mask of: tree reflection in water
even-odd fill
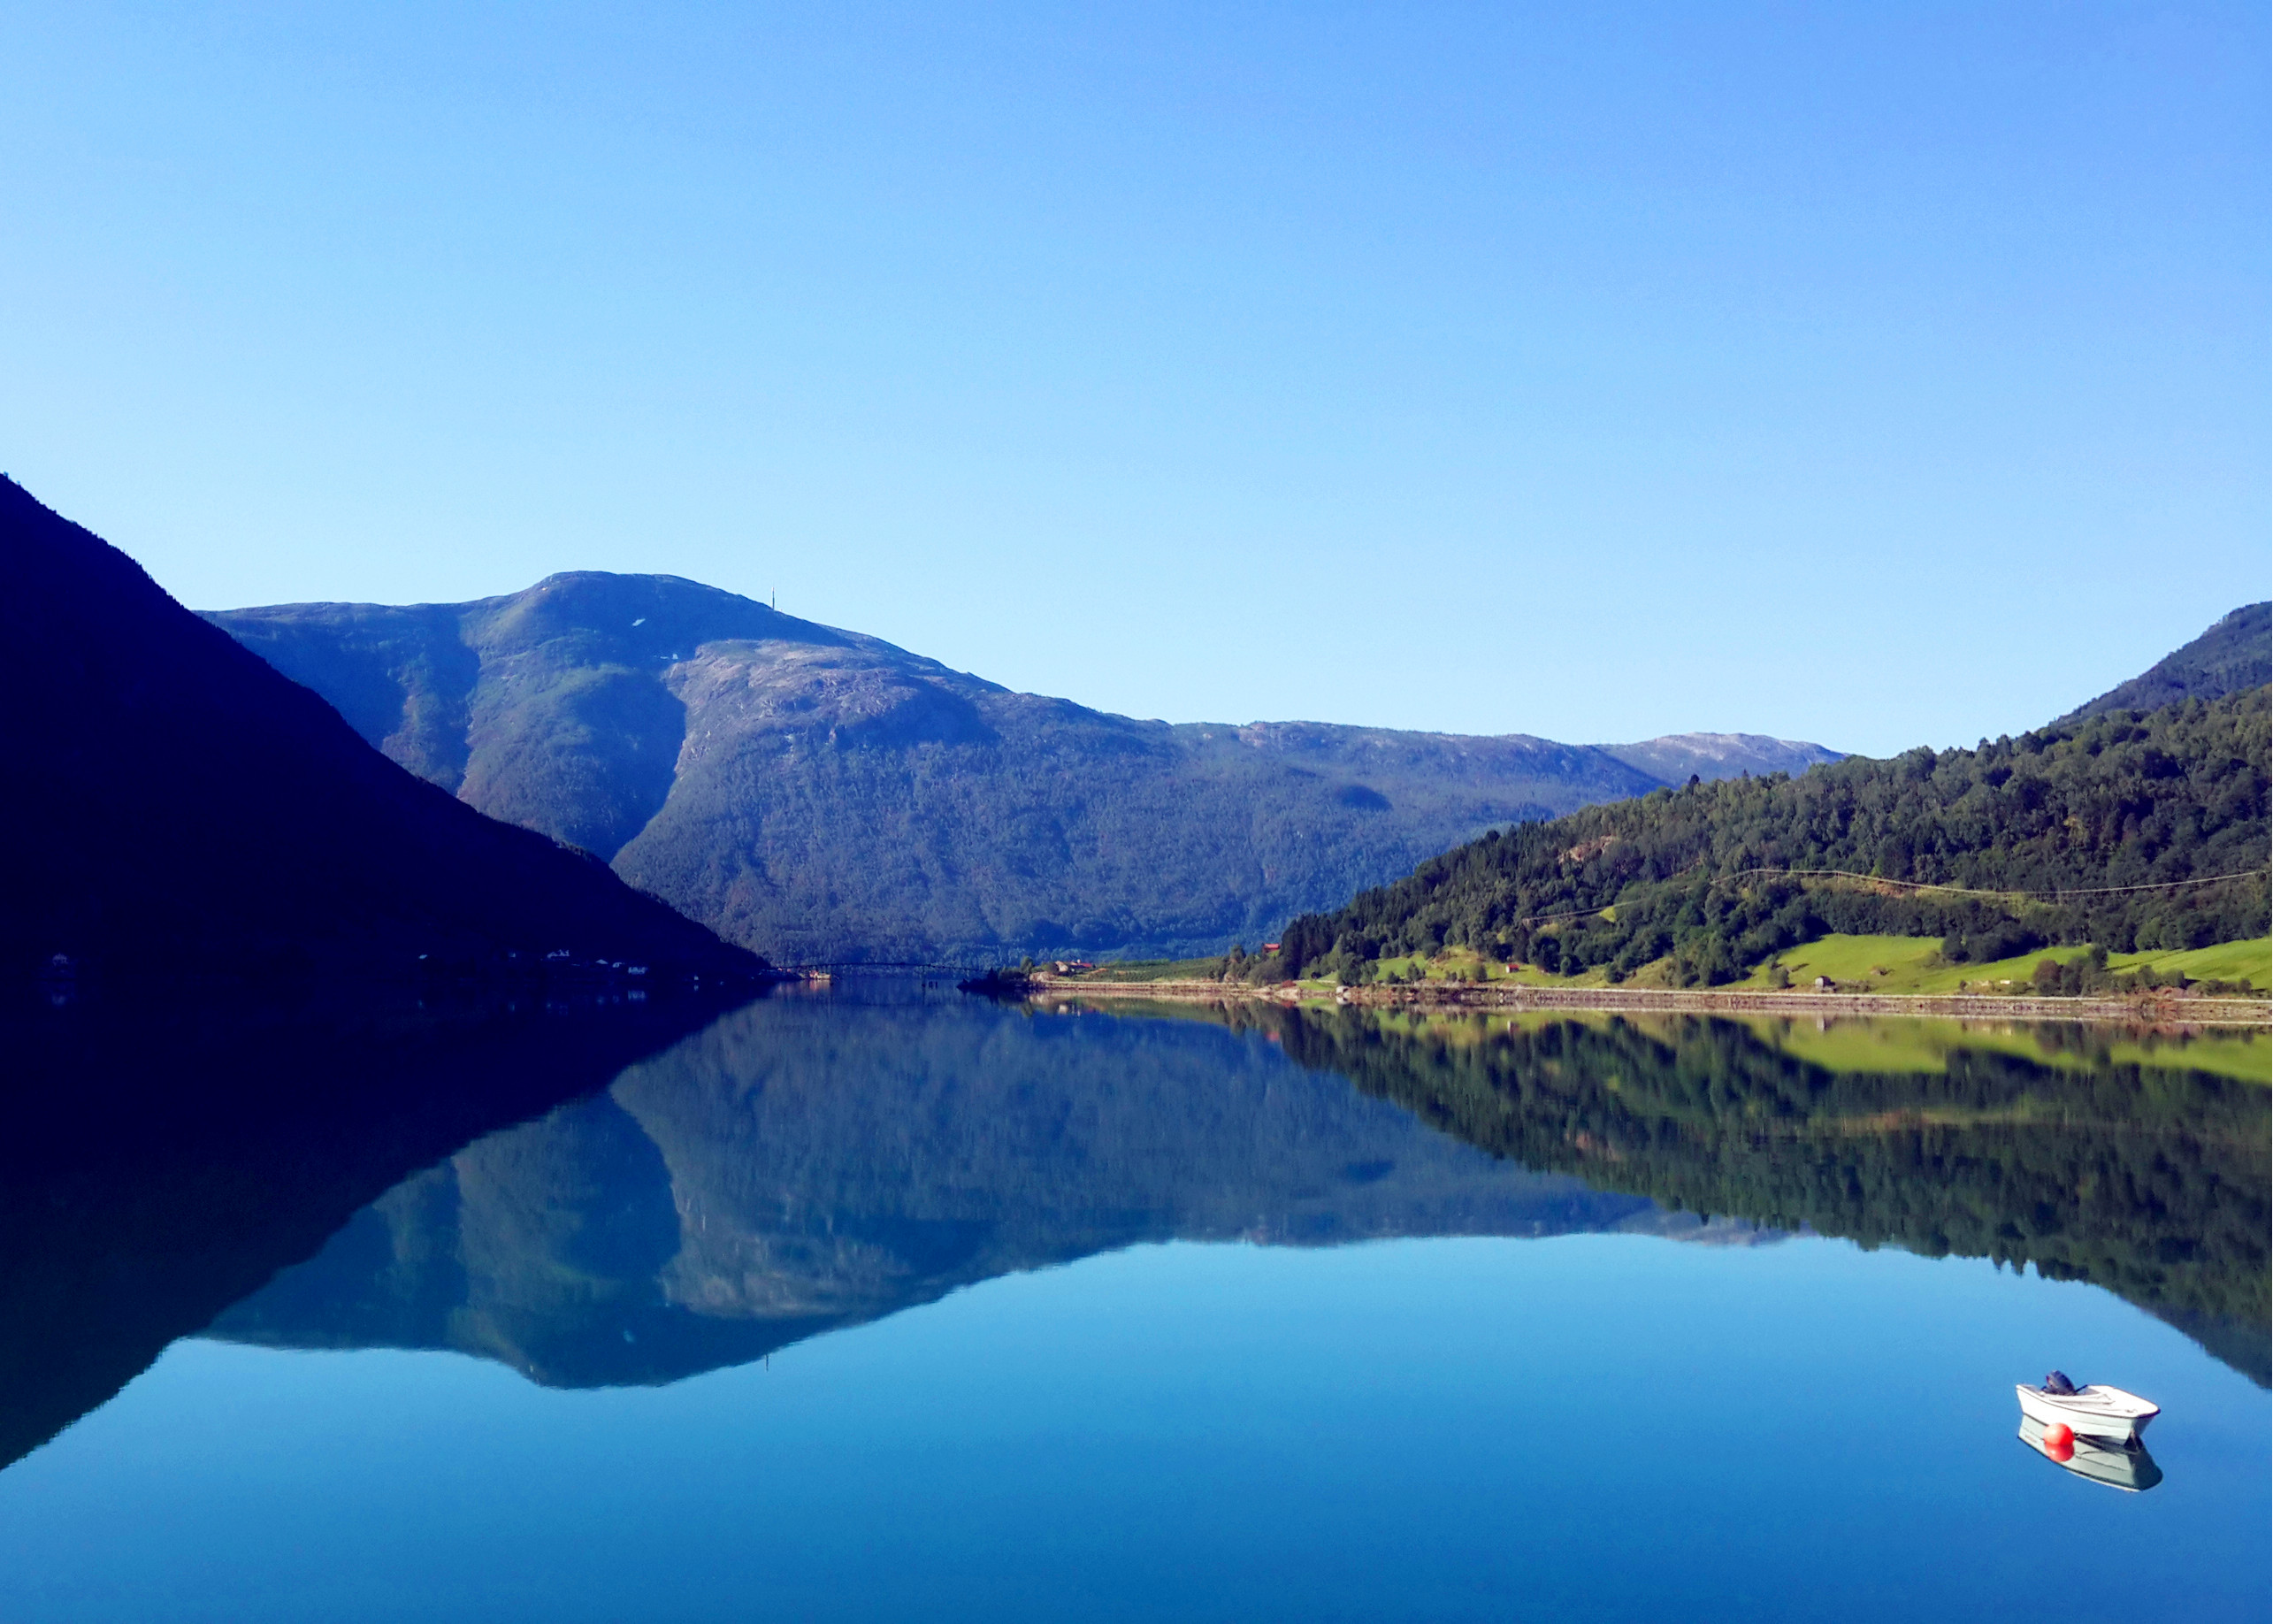
[[[1473,1017],[1415,1022],[1356,1011],[1271,1011],[1262,1015],[1301,1064],[1337,1073],[1473,1145],[1534,1168],[1574,1172],[1597,1190],[1633,1191],[1670,1207],[1922,1252],[1982,1257],[2104,1287],[2178,1328],[2262,1384],[2268,1383],[2269,1090],[2263,1080],[2269,1053],[2262,1033],[2158,1043],[2114,1029],[2068,1023],[1989,1030],[1902,1020],[1848,1023],[1847,1042],[1779,1020]]]

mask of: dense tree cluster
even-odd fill
[[[1889,760],[1846,759],[1805,774],[1696,784],[1488,834],[1331,913],[1302,916],[1284,932],[1282,971],[1359,977],[1378,957],[1460,946],[1568,974],[1603,965],[1614,980],[1665,958],[1679,985],[1715,984],[1736,979],[1778,952],[1830,933],[1939,935],[1952,962],[1987,961],[2059,942],[2093,941],[2118,952],[2193,947],[2268,932],[2269,690],[2257,688],[2212,701],[2190,700],[2151,713],[2114,711],[1948,753],[1922,748]]]
[[[2151,711],[2192,698],[2209,699],[2265,685],[2273,678],[2273,602],[2262,601],[2232,610],[2197,638],[2140,674],[2060,719],[2065,723],[2119,710]]]

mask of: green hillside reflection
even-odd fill
[[[1988,1030],[1903,1021],[1810,1022],[1506,1016],[1417,1020],[1355,1010],[1271,1010],[1222,1012],[1226,1022],[1265,1021],[1300,1064],[1335,1073],[1470,1144],[1535,1169],[1572,1172],[1599,1191],[1629,1191],[1669,1207],[1934,1255],[1980,1256],[2103,1287],[2180,1329],[2262,1384],[2269,1381],[2269,1048],[2263,1034],[2162,1040],[2078,1023]]]

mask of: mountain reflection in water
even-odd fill
[[[34,1448],[139,1375],[176,1338],[195,1333],[283,1268],[310,1257],[358,1211],[415,1170],[484,1135],[603,1086],[627,1064],[708,1023],[716,1007],[678,999],[630,1005],[593,1000],[554,1007],[479,1002],[444,1008],[356,997],[273,1005],[218,1000],[112,1007],[99,1000],[0,1011],[0,1045],[9,1057],[0,1107],[0,1467]]]
[[[363,1211],[321,1253],[220,1318],[213,1335],[285,1345],[448,1347],[493,1357],[552,1385],[654,1383],[756,1358],[795,1340],[933,1300],[960,1285],[1147,1241],[1186,1239],[1321,1245],[1391,1236],[1535,1235],[1629,1229],[1749,1241],[1752,1230],[1666,1213],[1640,1193],[1598,1192],[1568,1174],[1527,1172],[1422,1125],[1407,1110],[1289,1063],[1264,1033],[1204,1021],[1042,1016],[973,999],[872,1003],[792,996],[761,1000],[624,1075],[604,1093],[471,1145]]]
[[[1796,1227],[1927,1253],[1985,1256],[2107,1286],[2264,1383],[2267,1379],[2268,1093],[2262,1036],[2156,1044],[2086,1027],[1978,1032],[1916,1022],[1841,1023],[1825,1032],[1782,1023],[1573,1016],[1424,1019],[1264,1006],[1048,1014],[965,1000],[764,999],[624,1072],[607,1091],[464,1147],[360,1211],[321,1251],[219,1316],[210,1336],[276,1345],[432,1347],[486,1355],[559,1386],[667,1382],[935,1299],[960,1285],[1147,1241],[1182,1238],[1315,1246],[1394,1236],[1536,1236],[1617,1229],[1749,1244]]]

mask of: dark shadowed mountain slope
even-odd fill
[[[737,940],[799,960],[989,957],[1023,950],[1197,953],[1260,938],[1301,910],[1328,906],[1487,827],[1647,792],[1661,780],[1632,755],[1659,751],[1680,774],[1803,769],[1829,753],[1751,737],[1698,735],[1612,750],[1524,737],[1465,737],[1298,723],[1239,726],[1139,721],[1007,689],[862,635],[800,621],[746,599],[674,577],[572,573],[506,597],[448,606],[291,605],[209,616],[282,671],[330,698],[368,741],[476,808],[608,856],[621,874]]]
[[[2147,670],[2060,719],[2067,723],[2119,710],[2150,711],[2188,698],[2212,699],[2273,682],[2273,601],[2237,609],[2217,621],[2200,636],[2164,657]]]
[[[10,878],[0,892],[0,969],[23,974],[58,953],[92,961],[110,973],[210,973],[304,965],[409,970],[422,952],[451,961],[565,948],[582,955],[633,955],[656,965],[754,974],[762,965],[621,881],[591,856],[486,817],[399,767],[363,741],[330,706],[172,601],[129,558],[0,479],[0,676],[10,699],[0,717]]]

